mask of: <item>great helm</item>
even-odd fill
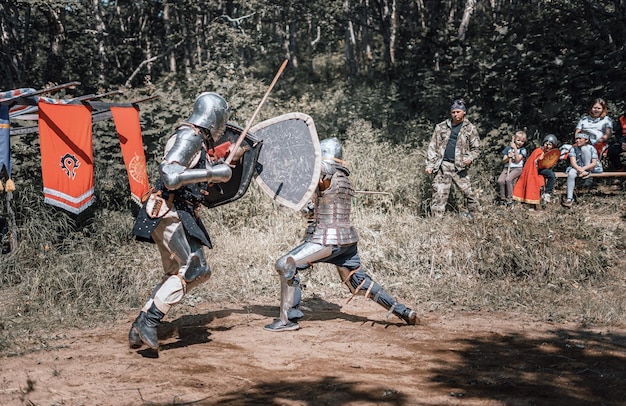
[[[335,164],[339,163],[342,159],[342,147],[339,140],[335,137],[325,139],[320,142],[320,146],[322,161],[322,172],[325,174],[333,174],[335,171]]]
[[[216,141],[222,136],[225,130],[227,121],[229,117],[229,108],[228,104],[224,98],[217,94],[212,92],[203,92],[195,99],[192,114],[187,121],[188,122],[205,129],[209,131],[212,138]]]
[[[559,146],[559,142],[555,135],[553,134],[549,134],[545,137],[544,138],[543,143],[549,142],[552,143],[555,148],[558,148]]]

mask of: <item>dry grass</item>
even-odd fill
[[[441,220],[427,216],[430,182],[423,173],[424,150],[398,147],[376,142],[380,134],[364,121],[357,121],[349,134],[345,155],[353,171],[352,178],[357,190],[386,191],[391,195],[360,194],[355,198],[353,219],[361,235],[360,252],[369,273],[393,294],[421,312],[469,310],[526,312],[539,319],[611,325],[624,323],[625,308],[624,209],[623,193],[607,196],[588,194],[581,197],[577,208],[568,211],[553,203],[545,211],[505,210],[490,206],[494,193],[490,186],[492,176],[476,167],[471,171],[484,208],[484,216],[467,222],[453,212],[458,205],[453,197],[450,213]],[[0,315],[0,350],[11,354],[44,347],[51,334],[63,327],[96,325],[140,306],[160,277],[161,269],[155,246],[134,241],[130,235],[133,217],[125,211],[98,209],[88,223],[78,226],[62,214],[42,204],[37,188],[23,189],[16,203],[19,208],[21,244],[17,252],[1,256]],[[305,225],[297,213],[274,204],[253,184],[246,195],[237,203],[201,212],[216,247],[207,254],[213,273],[211,280],[187,296],[183,305],[174,308],[173,317],[199,301],[254,301],[261,297],[278,299],[278,279],[273,268],[276,259],[300,241]],[[306,295],[329,297],[345,296],[346,291],[332,267],[323,264],[303,273]]]

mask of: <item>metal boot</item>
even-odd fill
[[[299,281],[296,277],[288,281],[282,273],[280,274],[281,286],[281,296],[280,317],[276,319],[271,323],[264,326],[265,330],[276,332],[283,331],[291,331],[299,329],[299,323],[290,320],[290,311],[292,316],[300,316],[293,311],[299,311],[293,308],[294,304],[298,304],[301,296],[299,285]]]
[[[417,315],[415,311],[410,309],[411,308],[406,308],[406,309],[400,317],[402,319],[409,325],[415,325],[419,322],[418,321]]]
[[[154,303],[153,303],[147,312],[141,312],[133,324],[129,333],[129,345],[133,348],[137,348],[140,346],[139,341],[144,343],[153,350],[158,351],[159,345],[158,343],[157,328],[161,320],[164,316],[164,313],[157,309]]]

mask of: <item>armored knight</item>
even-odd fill
[[[129,344],[131,348],[139,348],[144,344],[158,352],[157,325],[174,304],[179,303],[187,291],[210,278],[211,272],[204,255],[204,246],[211,248],[210,237],[197,213],[204,196],[212,185],[229,181],[232,175],[232,167],[213,159],[208,153],[224,132],[229,115],[229,107],[225,99],[215,93],[206,92],[199,95],[195,100],[192,114],[186,122],[182,123],[168,140],[163,159],[159,166],[159,179],[155,188],[140,210],[132,232],[138,239],[157,243],[164,270],[163,282],[156,286],[129,331]],[[241,157],[241,150],[234,155]]]
[[[303,211],[310,221],[302,243],[277,260],[275,267],[281,282],[281,300],[279,317],[263,328],[270,331],[284,331],[297,330],[299,326],[297,320],[303,317],[303,313],[297,308],[301,299],[301,291],[298,271],[308,268],[313,263],[321,262],[335,265],[342,280],[354,295],[361,294],[375,301],[389,311],[388,315],[393,313],[410,325],[415,325],[417,321],[416,312],[395,300],[363,270],[358,252],[358,235],[350,220],[351,200],[355,193],[352,185],[348,178],[349,172],[342,160],[342,148],[337,138],[329,138],[320,142],[322,161],[320,178],[316,192],[311,202]]]

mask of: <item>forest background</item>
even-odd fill
[[[284,58],[290,62],[256,121],[299,110],[313,117],[321,138],[336,136],[343,139],[357,189],[390,193],[360,195],[355,201],[354,219],[362,237],[362,256],[375,277],[421,312],[472,309],[524,311],[541,319],[607,324],[623,324],[625,308],[623,194],[581,196],[581,210],[566,210],[555,205],[535,214],[525,210],[499,211],[490,206],[495,194],[495,179],[502,167],[498,155],[517,129],[527,130],[531,149],[546,135],[553,132],[562,141],[572,141],[575,124],[596,97],[607,99],[614,120],[626,107],[626,1],[373,0],[315,1],[226,1],[0,0],[0,90],[79,81],[80,87],[53,95],[65,97],[122,89],[124,94],[109,101],[127,101],[158,94],[159,98],[141,105],[141,123],[152,182],[165,140],[179,122],[188,117],[196,94],[212,90],[224,95],[232,107],[232,121],[244,127]],[[130,234],[135,211],[112,122],[95,124],[94,139],[97,202],[87,217],[76,219],[43,204],[38,135],[12,137],[14,200],[20,235],[19,249],[0,256],[0,350],[12,354],[45,347],[46,328],[95,324],[141,305],[161,273],[156,248],[133,240]],[[279,294],[272,262],[299,240],[304,225],[297,215],[272,203],[253,185],[241,201],[201,213],[217,245],[208,258],[215,273],[210,281],[185,299],[186,306],[198,301],[247,301]],[[480,128],[483,155],[470,172],[487,215],[470,223],[451,215],[441,220],[429,217],[430,179],[423,174],[425,149],[435,124],[448,116],[450,102],[461,96],[469,106],[467,118]],[[331,296],[344,290],[333,271],[306,273],[308,294]],[[459,196],[451,196],[450,211],[459,210]]]

